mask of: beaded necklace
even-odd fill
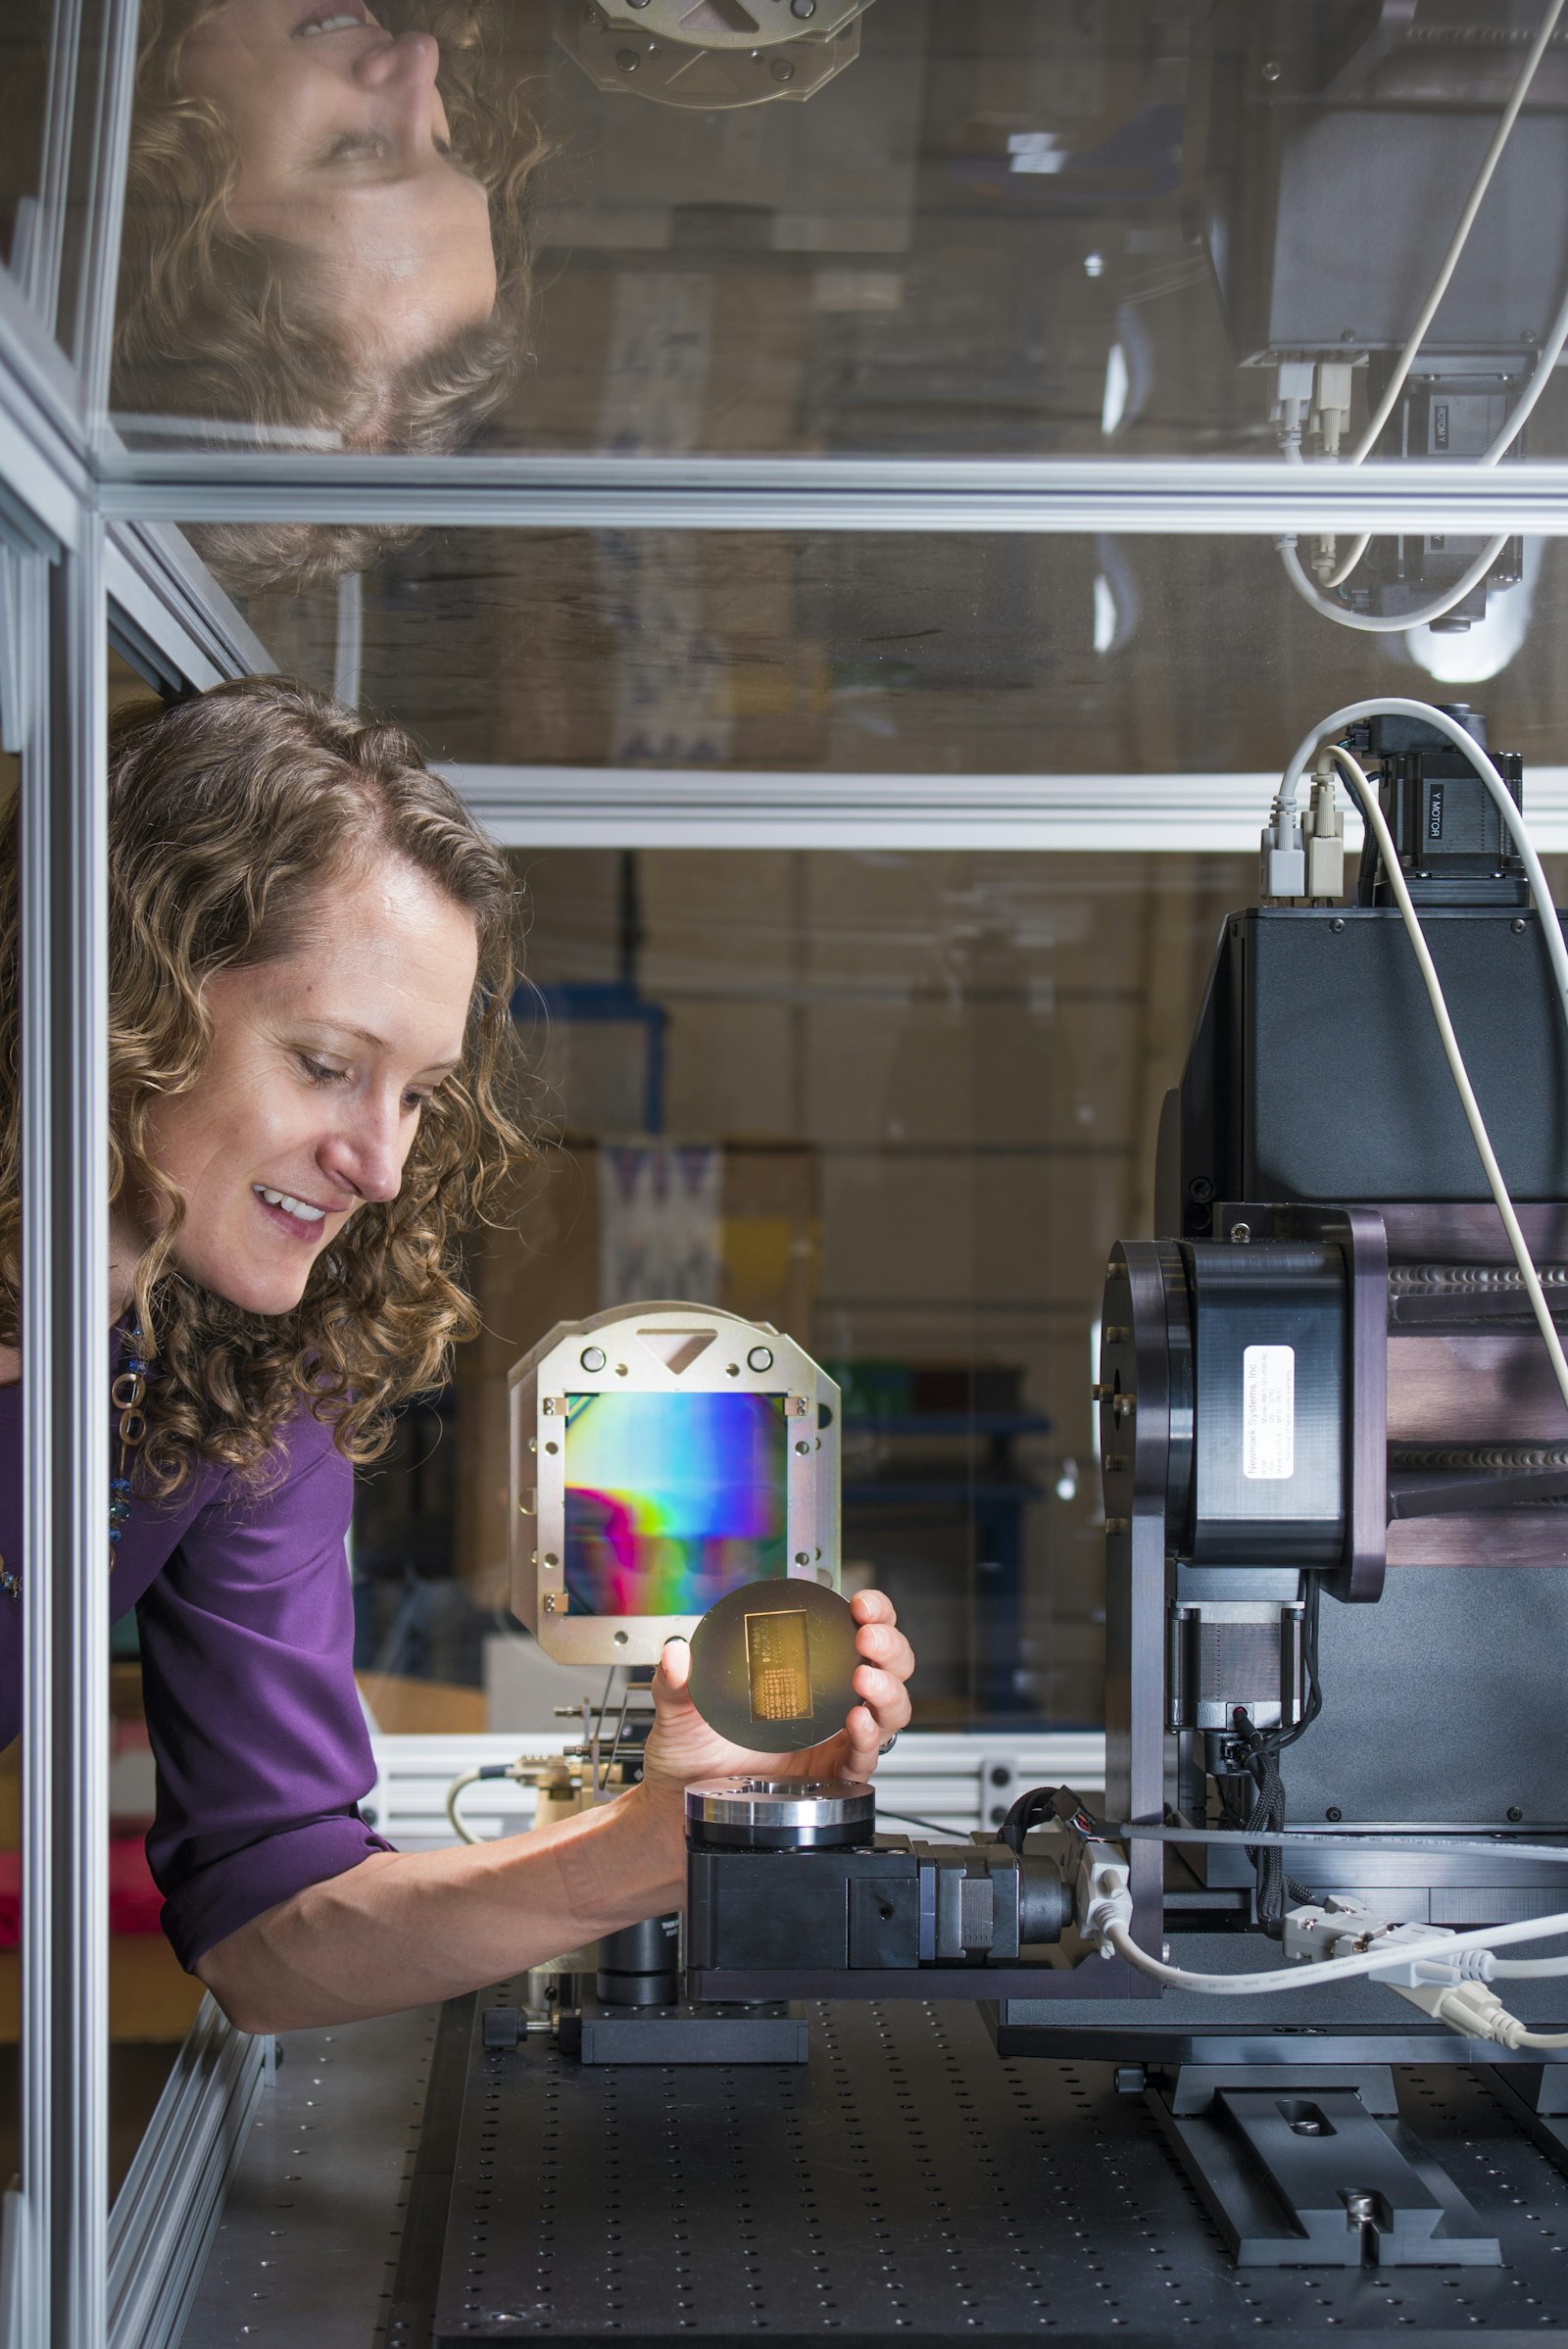
[[[132,1454],[145,1440],[147,1428],[143,1405],[146,1395],[147,1366],[142,1354],[143,1339],[140,1329],[133,1326],[127,1336],[128,1352],[123,1366],[111,1385],[111,1402],[118,1415],[119,1456],[117,1473],[112,1477],[109,1516],[110,1568],[112,1572],[124,1524],[130,1515]],[[0,1594],[19,1602],[22,1594],[22,1575],[0,1556]]]

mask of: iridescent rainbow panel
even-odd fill
[[[787,1430],[784,1395],[693,1391],[689,1393],[568,1395],[564,1462],[565,1485],[565,1582],[569,1615],[697,1615],[734,1588],[787,1572]]]

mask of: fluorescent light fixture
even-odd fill
[[[1094,605],[1093,649],[1098,654],[1107,654],[1114,646],[1117,634],[1117,606],[1111,585],[1104,572],[1099,572],[1094,581]]]
[[[1107,437],[1116,434],[1126,417],[1130,387],[1130,377],[1127,355],[1123,342],[1119,339],[1110,346],[1107,356],[1102,410],[1102,432]]]

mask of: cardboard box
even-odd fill
[[[459,1506],[456,1534],[457,1569],[481,1606],[506,1604],[508,1530],[507,1377],[512,1365],[559,1322],[579,1319],[601,1308],[598,1145],[591,1141],[566,1143],[527,1179],[510,1228],[479,1233],[469,1252],[469,1275],[484,1317],[484,1333],[458,1356]],[[754,1320],[765,1321],[809,1345],[818,1279],[819,1230],[817,1157],[809,1145],[735,1139],[722,1144],[719,1295],[710,1301]]]

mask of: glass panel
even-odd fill
[[[548,1730],[555,1705],[600,1694],[592,1674],[546,1666],[507,1617],[505,1374],[554,1324],[608,1304],[602,1173],[610,1147],[647,1135],[720,1153],[716,1297],[794,1332],[846,1384],[846,1555],[907,1607],[922,1648],[921,1720],[1094,1723],[1100,1715],[1101,1550],[1089,1407],[1090,1337],[1107,1242],[1149,1232],[1157,1110],[1183,1059],[1221,915],[1256,897],[1254,845],[1274,778],[1308,721],[1358,696],[1391,690],[1471,700],[1488,713],[1493,743],[1525,758],[1525,802],[1546,846],[1568,845],[1557,646],[1568,575],[1559,541],[1526,541],[1519,577],[1470,629],[1354,635],[1305,609],[1267,539],[467,532],[406,541],[364,582],[349,630],[337,590],[254,596],[249,612],[284,665],[331,688],[352,649],[356,693],[448,760],[512,850],[527,914],[525,1020],[537,1131],[559,1135],[502,1237],[476,1243],[470,1264],[487,1325],[447,1394],[406,1416],[392,1457],[364,1480],[357,1541],[360,1661],[384,1725]],[[1027,823],[999,838],[1010,781],[1039,812],[1055,785],[1130,854],[1030,853]],[[693,824],[710,803],[732,840],[814,791],[795,847],[712,848]],[[850,811],[862,826],[854,848],[811,847]],[[909,834],[921,809],[949,827],[927,848]]]
[[[540,533],[478,530],[406,541],[364,584],[355,606],[353,678],[366,705],[401,717],[441,756],[468,763],[981,776],[1277,771],[1311,715],[1390,687],[1483,702],[1504,742],[1533,761],[1557,753],[1558,633],[1568,601],[1568,557],[1560,540],[1526,540],[1515,586],[1490,589],[1484,616],[1467,626],[1370,635],[1342,628],[1301,602],[1269,539],[698,533]],[[249,615],[282,666],[341,689],[344,626],[336,590],[253,596]],[[243,574],[270,531],[193,532],[215,563]],[[1392,562],[1401,542],[1376,542]]]
[[[438,0],[387,0],[376,16],[300,39],[301,0],[234,0],[212,14],[172,0],[152,11],[133,151],[116,400],[129,430],[299,438],[325,446],[939,455],[1277,454],[1281,426],[1317,455],[1351,449],[1436,277],[1499,114],[1526,62],[1530,27],[1508,0],[1419,0],[1396,18],[1355,0],[1309,8],[1030,5],[1030,0],[514,0],[463,13],[481,38],[455,40]],[[1558,316],[1567,58],[1561,37],[1541,67],[1423,348],[1423,367],[1380,447],[1475,459],[1500,429]],[[1564,404],[1554,387],[1529,427],[1535,453],[1561,453]],[[1280,357],[1308,362],[1305,381],[1275,379]]]

